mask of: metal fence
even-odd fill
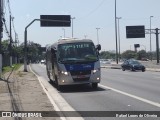
[[[7,54],[4,54],[2,55],[2,67],[10,66],[11,64],[17,64],[17,63],[20,63],[20,62],[17,56],[12,56],[12,60],[10,60],[11,58],[10,58],[10,55]],[[12,61],[12,62],[11,62]]]

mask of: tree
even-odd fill
[[[40,61],[41,59],[45,59],[43,58],[42,57],[42,51],[40,50],[41,46],[40,44],[32,42],[29,42],[27,52],[27,56],[29,61],[32,62]],[[43,55],[43,57],[44,57],[44,56]]]
[[[100,58],[103,59],[115,59],[115,53],[107,51],[103,51],[101,52],[100,53]]]
[[[138,51],[137,54],[137,58],[138,60],[142,60],[142,58],[148,58],[148,56],[145,50],[140,50],[142,51]]]
[[[136,52],[131,50],[126,50],[126,51],[122,53],[122,58],[127,59],[136,58],[137,56]]]
[[[5,54],[3,53],[8,54],[9,54],[9,40],[3,40],[1,44],[2,48],[2,53]]]

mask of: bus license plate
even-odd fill
[[[83,75],[78,75],[77,78],[85,78],[87,76]]]

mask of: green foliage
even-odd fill
[[[40,61],[42,58],[41,59],[42,55],[42,51],[40,50],[41,46],[41,45],[33,42],[29,42],[28,47],[28,60],[30,60],[32,62],[36,62],[38,59]],[[43,57],[43,59],[44,59],[44,58]]]
[[[142,51],[138,51],[137,54],[137,58],[138,60],[142,60],[142,58],[148,58],[148,56],[145,50],[140,50]]]
[[[128,59],[135,58],[136,60],[137,56],[137,55],[135,51],[129,50],[125,50],[127,51],[123,52],[121,56],[122,56],[122,58]]]
[[[9,54],[9,40],[3,40],[1,44],[2,48],[2,53]]]
[[[34,62],[39,61],[40,61],[40,60],[45,58],[45,52],[44,54],[42,50],[41,52],[41,45],[37,43],[31,42],[30,41],[27,45],[27,55],[28,61]],[[22,44],[18,46],[14,45],[12,45],[12,49],[11,53],[12,51],[12,56],[17,56],[20,61],[23,62],[24,58],[24,43],[22,43]],[[2,53],[6,55],[9,55],[9,50],[10,52],[9,46],[9,42],[11,41],[7,40],[3,40],[2,43]]]
[[[115,59],[115,53],[107,51],[104,51],[100,52],[100,59]]]
[[[22,65],[23,64],[13,64],[12,68],[11,66],[3,67],[2,72],[2,74],[6,74],[4,73],[9,72],[13,70],[14,68],[14,70],[18,70]]]
[[[122,59],[129,59],[134,58],[135,59],[142,60],[142,58],[150,59],[151,55],[151,53],[149,52],[144,51],[146,50],[141,50],[137,52],[131,50],[127,50],[125,51],[120,55]],[[101,51],[99,55],[100,59],[115,59],[116,54],[112,52],[108,51]],[[155,51],[153,52],[152,53],[152,59],[156,60],[156,56],[157,56]]]

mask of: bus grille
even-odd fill
[[[89,81],[90,78],[91,70],[85,70],[81,71],[70,71],[71,75],[72,75],[73,79],[75,82],[84,81]],[[83,78],[79,78],[76,76],[81,76],[81,75],[85,75],[87,76]]]
[[[70,71],[70,72],[72,76],[81,75],[90,75],[91,74],[91,70],[85,70],[81,71]]]
[[[73,80],[76,82],[85,81],[89,81],[89,77],[85,77],[87,78],[74,78]]]

